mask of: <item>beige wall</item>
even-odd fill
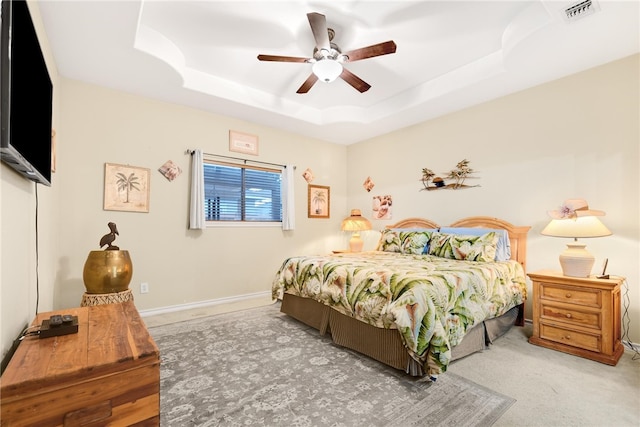
[[[546,212],[556,208],[567,198],[585,198],[593,208],[607,211],[603,221],[614,234],[609,237],[584,240],[596,259],[595,268],[600,268],[603,259],[609,257],[609,273],[627,277],[630,303],[631,339],[640,343],[640,283],[639,266],[640,254],[639,101],[639,55],[618,61],[383,136],[349,146],[348,205],[361,207],[365,215],[371,217],[371,199],[373,195],[392,194],[393,202],[393,221],[375,221],[374,228],[379,229],[397,219],[415,216],[426,217],[444,225],[467,216],[484,215],[500,217],[516,225],[528,225],[532,227],[528,237],[528,271],[559,267],[558,256],[569,240],[543,236],[539,233],[549,221]],[[454,168],[458,161],[467,158],[478,179],[466,181],[481,187],[459,190],[421,191],[421,169],[427,167],[438,173],[444,173]],[[360,184],[370,175],[377,186],[368,194]],[[365,244],[371,249],[377,241],[378,233],[370,232]],[[527,318],[531,316],[530,303],[527,308]]]
[[[59,159],[55,185],[61,187],[60,204],[64,211],[59,223],[64,232],[60,237],[57,262],[60,267],[56,280],[54,306],[69,307],[78,304],[83,293],[82,270],[89,250],[97,250],[100,237],[108,232],[107,221],[116,222],[120,233],[115,244],[130,251],[134,267],[131,285],[138,308],[144,310],[270,291],[271,279],[286,256],[298,253],[330,251],[331,238],[340,239],[339,222],[346,214],[346,147],[310,139],[232,119],[69,80],[63,80],[61,118],[64,131],[59,133]],[[284,233],[280,227],[220,227],[199,231],[188,230],[188,221],[190,156],[185,154],[186,149],[200,148],[206,153],[228,155],[228,135],[230,129],[259,135],[259,161],[295,165],[296,231]],[[103,211],[103,183],[105,162],[145,167],[151,170],[150,213]],[[331,186],[331,219],[308,219],[306,209],[307,185],[301,175],[308,166],[317,174],[314,184]],[[167,160],[173,160],[182,168],[183,174],[171,183],[156,170]],[[139,294],[141,281],[149,283],[150,293]]]

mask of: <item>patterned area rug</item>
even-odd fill
[[[329,337],[321,337],[317,331],[279,312],[279,304],[149,328],[160,349],[161,359],[161,425],[166,426],[424,426],[490,426],[516,401],[449,372],[442,374],[435,383],[425,379],[415,379],[369,358],[333,344]]]

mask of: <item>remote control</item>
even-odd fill
[[[54,315],[50,317],[49,322],[49,326],[52,327],[56,327],[62,325],[63,321],[63,319],[61,315]]]

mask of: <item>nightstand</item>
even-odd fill
[[[575,355],[615,366],[625,350],[621,342],[621,327],[620,290],[625,278],[613,276],[609,279],[598,279],[594,276],[586,278],[568,277],[559,272],[546,270],[528,274],[533,283],[533,335],[529,338],[530,343]]]

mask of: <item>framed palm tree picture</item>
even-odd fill
[[[309,184],[308,187],[308,218],[330,218],[330,187],[326,186],[313,185]]]
[[[146,168],[110,163],[105,163],[104,190],[104,210],[126,211],[137,212],[149,212],[150,184],[150,169]]]

